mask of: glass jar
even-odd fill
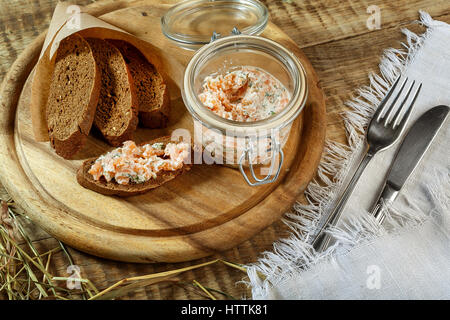
[[[229,34],[233,28],[237,28],[242,34],[251,35],[258,35],[263,32],[268,22],[268,10],[262,3],[256,0],[190,0],[183,1],[175,5],[162,17],[161,22],[162,31],[165,36],[179,46],[186,49],[195,50],[209,43],[213,34],[217,36]]]
[[[229,29],[233,25],[231,35],[223,37],[213,31],[212,39],[206,44],[199,44],[207,38],[199,35],[192,36],[192,42],[186,34],[182,37],[166,24],[171,21],[174,25],[174,17],[186,16],[179,13],[180,9],[191,11],[191,15],[199,15],[201,8],[214,11],[217,6],[221,7],[228,6],[228,15],[233,16],[232,9],[244,5],[249,6],[254,5],[252,12],[266,14],[266,18],[260,17],[255,19],[259,25],[246,27],[243,31],[261,33],[267,23],[267,8],[257,1],[213,1],[195,0],[182,3],[172,8],[162,19],[163,31],[167,36],[170,29],[172,33],[172,40],[178,42],[183,39],[182,47],[191,49],[195,47],[199,47],[185,69],[181,91],[184,103],[194,120],[194,133],[195,143],[203,146],[206,155],[215,162],[239,167],[247,183],[253,186],[273,182],[278,178],[284,159],[283,147],[288,138],[292,123],[301,112],[306,102],[308,91],[306,73],[298,58],[287,49],[276,42],[260,36],[241,33],[237,29],[238,21],[227,20]],[[199,98],[205,78],[212,74],[222,74],[243,66],[255,67],[265,71],[280,81],[289,93],[290,99],[288,103],[281,111],[261,120],[246,122],[230,120],[217,115],[205,106]],[[269,165],[262,179],[257,176],[254,169],[255,165]],[[246,174],[244,167],[248,167],[251,178]],[[221,33],[227,28],[222,26]],[[173,33],[177,35],[174,40]]]

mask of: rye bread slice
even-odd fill
[[[112,181],[108,182],[103,177],[98,181],[94,180],[91,174],[87,173],[97,158],[90,158],[85,161],[77,171],[77,180],[80,185],[86,188],[105,195],[116,195],[122,197],[132,196],[145,193],[150,190],[158,187],[167,182],[172,180],[181,174],[189,170],[193,166],[190,164],[184,164],[182,168],[175,171],[161,171],[156,178],[142,183],[135,183],[127,185],[122,185]],[[141,145],[148,143],[151,144],[158,143],[162,143],[166,144],[172,141],[169,136],[164,136],[142,144]],[[192,157],[192,149],[191,151],[191,159]]]
[[[95,62],[94,56],[88,43],[80,35],[74,34],[62,40],[56,53],[55,64],[50,87],[46,108],[46,118],[49,135],[50,143],[55,150],[57,154],[67,159],[73,157],[83,146],[91,129],[100,92],[101,74]]]
[[[96,38],[86,38],[87,41],[91,47],[94,55],[95,60],[101,71],[102,81],[100,91],[100,95],[94,120],[94,124],[100,131],[108,143],[114,146],[118,146],[127,140],[131,140],[138,123],[138,106],[136,93],[131,74],[120,51],[115,47],[106,41]]]
[[[136,90],[137,94],[139,108],[139,124],[148,128],[162,128],[167,126],[170,114],[170,100],[168,90],[163,78],[157,70],[136,47],[125,41],[108,39],[108,41],[120,50],[130,70]]]

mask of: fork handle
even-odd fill
[[[364,170],[370,161],[373,157],[374,153],[369,150],[364,157],[360,163],[351,180],[344,191],[339,200],[334,210],[328,217],[326,221],[322,226],[312,244],[313,247],[317,252],[322,251],[328,247],[331,238],[328,234],[324,232],[327,227],[331,226],[335,226],[339,220],[343,210],[361,175]]]

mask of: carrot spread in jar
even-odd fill
[[[189,145],[186,143],[157,143],[138,146],[132,141],[125,141],[123,146],[115,149],[99,157],[91,167],[88,173],[92,175],[94,179],[98,181],[103,177],[109,182],[113,179],[119,184],[126,185],[134,183],[142,183],[148,181],[157,177],[158,172],[163,171],[175,171],[181,168],[185,160],[189,154]]]
[[[238,69],[228,72],[224,75],[220,74],[214,74],[205,78],[202,88],[202,92],[198,96],[200,100],[205,106],[218,115],[224,118],[236,121],[248,122],[265,119],[279,112],[285,108],[290,99],[289,93],[280,81],[267,72],[259,68],[250,66],[243,66]]]

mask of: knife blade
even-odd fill
[[[396,198],[401,189],[414,170],[417,166],[439,130],[442,126],[449,112],[450,108],[444,105],[439,105],[429,110],[419,117],[409,130],[400,147],[393,161],[386,178],[384,186],[371,212],[379,223],[383,223],[386,213],[382,204],[391,204]]]

